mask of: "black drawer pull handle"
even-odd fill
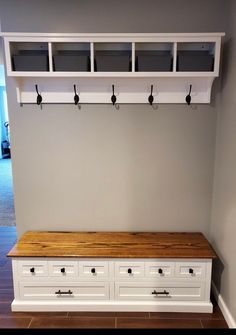
[[[194,273],[194,270],[191,268],[189,268],[189,273],[192,274]]]
[[[163,270],[160,268],[159,267],[158,272],[159,274],[163,274]]]
[[[154,295],[154,294],[157,295],[169,295],[169,291],[168,293],[166,290],[159,292],[155,290],[151,293]]]
[[[127,270],[128,274],[132,274],[132,269],[130,268]]]
[[[61,273],[65,273],[65,268],[61,268]]]
[[[34,268],[30,268],[30,272],[32,273],[35,273],[35,268],[33,267]]]
[[[55,292],[55,294],[60,295],[70,295],[74,293],[71,291],[71,290],[63,292],[64,291],[58,290],[60,291]]]
[[[91,271],[92,274],[95,274],[96,273],[96,269],[94,268],[92,268]]]

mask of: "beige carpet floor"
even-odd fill
[[[15,217],[14,200],[13,187],[12,180],[12,176],[11,159],[0,159],[0,226],[15,226]]]

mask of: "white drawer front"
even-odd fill
[[[164,278],[173,277],[174,275],[174,268],[175,264],[172,262],[166,262],[158,261],[156,262],[146,262],[145,265],[145,275],[146,277],[155,278]]]
[[[138,262],[130,261],[123,261],[121,262],[115,262],[115,277],[119,279],[120,278],[134,279],[135,278],[144,277],[144,262],[142,262],[136,261]]]
[[[204,297],[204,284],[200,282],[190,283],[168,283],[155,285],[154,283],[143,283],[145,282],[137,283],[115,283],[115,298],[119,300],[138,300],[161,301],[165,301],[180,300],[184,301],[189,300],[202,300]]]
[[[189,278],[197,279],[198,278],[202,279],[205,278],[206,270],[206,264],[203,262],[177,262],[175,267],[176,277]]]
[[[35,260],[22,260],[18,261],[18,274],[21,276],[26,277],[30,277],[35,278],[33,277],[47,276],[48,274],[47,261]]]
[[[39,284],[22,283],[20,286],[20,295],[21,299],[26,300],[53,300],[57,299],[58,301],[79,299],[80,300],[105,300],[109,299],[109,284],[104,282],[94,283],[93,284],[85,282],[86,283],[82,282],[78,284],[72,283],[64,283],[66,284],[58,283]]]
[[[63,278],[72,277],[78,276],[78,263],[75,261],[67,261],[60,260],[56,261],[50,261],[48,262],[49,274],[51,276],[55,276]]]
[[[79,277],[84,279],[91,280],[105,279],[108,278],[109,274],[108,267],[108,262],[104,261],[79,261]]]

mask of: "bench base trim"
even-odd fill
[[[103,302],[95,301],[77,301],[71,302],[46,301],[48,300],[40,301],[20,301],[15,299],[12,303],[11,306],[13,312],[42,312],[46,311],[51,312],[68,312],[72,311],[107,312],[172,312],[206,313],[213,313],[213,306],[211,302],[170,302],[172,303],[164,302],[158,302],[158,303],[139,301],[132,302],[102,301]]]

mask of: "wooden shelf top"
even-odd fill
[[[11,257],[60,257],[113,258],[211,258],[218,258],[212,247],[202,233],[176,233],[154,232],[61,232],[30,231],[25,233],[8,254]]]

